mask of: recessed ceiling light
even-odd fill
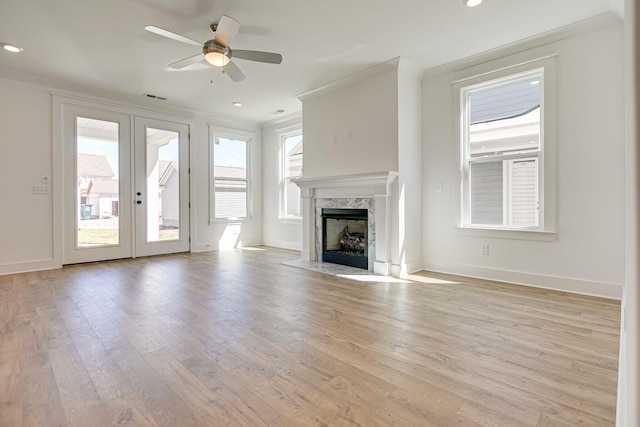
[[[0,47],[1,45],[3,49],[9,52],[16,53],[22,52],[24,50],[23,49],[17,46],[5,43],[0,43]]]
[[[477,6],[482,3],[482,0],[463,0],[464,4],[469,7],[473,7]]]
[[[241,107],[242,105],[242,103],[237,101],[235,102],[233,102],[232,105],[236,107]]]

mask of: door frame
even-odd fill
[[[149,118],[188,125],[189,131],[189,146],[187,160],[189,171],[193,163],[190,136],[191,132],[195,127],[195,120],[190,117],[149,110],[133,104],[122,103],[97,97],[91,98],[86,95],[70,92],[61,92],[51,91],[52,113],[52,151],[53,159],[51,179],[53,214],[53,258],[52,263],[44,268],[61,268],[64,264],[63,260],[65,233],[64,220],[65,216],[64,203],[64,154],[63,113],[66,108],[83,108],[106,111],[129,116],[131,137],[133,138],[134,120],[136,116]],[[189,209],[189,234],[191,236],[195,222],[195,209]],[[188,182],[189,190],[189,201],[195,184],[194,174],[189,174]],[[190,238],[188,252],[194,252],[195,240]],[[135,221],[134,214],[132,209],[131,222]],[[130,150],[133,157],[133,139]],[[132,248],[132,257],[135,257],[135,248]]]
[[[63,190],[62,194],[64,218],[63,223],[63,264],[70,264],[132,257],[134,248],[132,244],[132,210],[131,179],[132,162],[131,152],[132,144],[131,121],[129,115],[96,108],[73,105],[63,106],[62,119],[62,136],[64,144],[62,152],[63,158]],[[77,243],[77,231],[78,217],[76,183],[77,159],[77,121],[78,117],[118,123],[118,140],[119,148],[118,152],[119,222],[119,243],[115,245],[99,245],[92,247],[78,248]]]

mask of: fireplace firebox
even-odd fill
[[[368,269],[368,213],[367,209],[351,209],[323,208],[321,212],[322,220],[322,259],[323,261],[365,269]]]

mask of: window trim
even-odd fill
[[[456,229],[464,235],[532,240],[555,240],[556,214],[555,196],[556,192],[556,125],[556,55],[546,55],[528,60],[518,57],[521,61],[515,64],[509,62],[509,58],[502,58],[462,70],[454,74],[452,84],[453,92],[454,134],[458,163],[456,194],[457,205],[456,212]],[[542,70],[543,79],[541,85],[540,149],[537,154],[538,162],[538,173],[539,223],[537,227],[523,227],[480,225],[470,224],[468,220],[468,207],[465,201],[467,189],[465,184],[469,181],[465,166],[466,160],[465,146],[467,138],[463,108],[466,104],[463,90],[491,83],[491,81],[533,73],[537,70]]]
[[[287,181],[290,182],[292,178],[297,178],[290,176],[285,176],[285,141],[287,138],[299,135],[303,136],[302,127],[294,127],[296,128],[283,131],[277,134],[278,142],[278,190],[279,204],[278,219],[284,223],[298,223],[302,221],[302,212],[300,216],[286,215],[286,209],[285,191]],[[304,158],[304,150],[303,152],[303,160]]]
[[[238,222],[251,220],[253,216],[253,209],[252,172],[251,168],[252,160],[252,142],[256,134],[236,129],[219,127],[209,125],[209,224],[214,223],[219,223]],[[216,211],[215,200],[216,196],[215,185],[216,178],[214,174],[214,146],[217,138],[225,138],[229,139],[242,140],[246,142],[246,178],[242,179],[238,178],[229,178],[225,180],[246,182],[246,217],[216,217]]]

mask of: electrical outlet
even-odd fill
[[[481,245],[480,254],[483,255],[489,255],[489,245],[487,244],[483,244]]]
[[[46,195],[50,194],[50,187],[47,185],[34,185],[33,188],[33,193],[37,195]]]

